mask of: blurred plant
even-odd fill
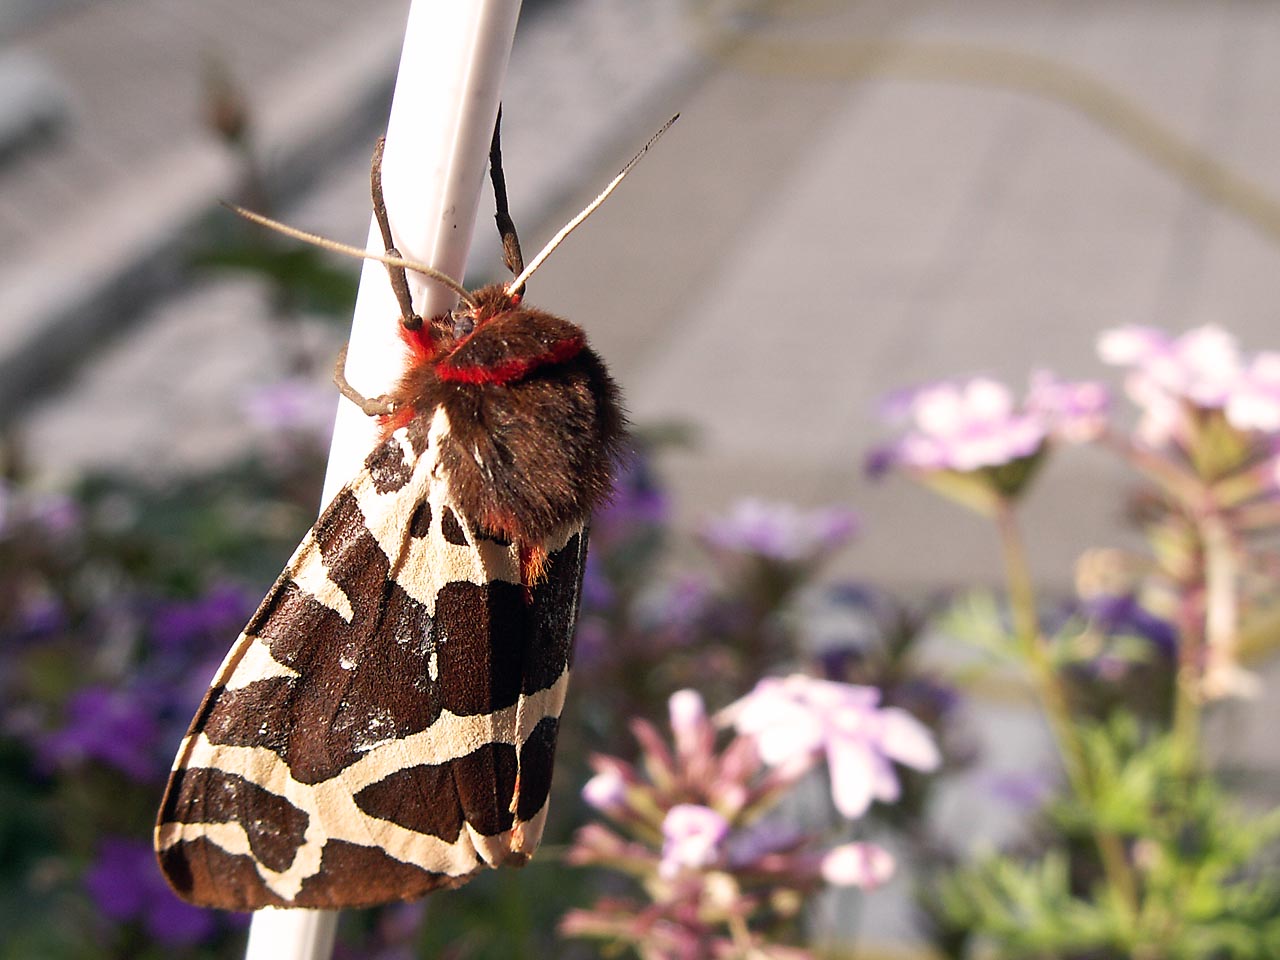
[[[613,690],[607,714],[591,721],[607,743],[619,743],[617,723],[628,715],[644,713],[673,689],[696,684],[706,695],[719,699],[730,697],[767,672],[795,661],[805,620],[796,617],[797,603],[834,553],[857,533],[854,513],[839,507],[801,509],[792,504],[746,499],[731,505],[725,514],[705,521],[697,541],[705,555],[697,573],[674,572],[670,559],[670,505],[656,478],[652,461],[661,441],[642,433],[640,451],[620,477],[614,501],[594,519],[584,589],[575,670],[591,685]]]
[[[263,281],[270,299],[270,317],[282,333],[274,347],[286,359],[288,372],[295,375],[309,371],[319,359],[305,348],[306,338],[297,335],[299,322],[304,315],[344,322],[349,319],[357,288],[358,266],[350,261],[335,262],[333,256],[313,246],[287,242],[274,233],[242,221],[231,211],[219,209],[210,225],[205,244],[193,254],[193,263],[199,267],[240,273]],[[271,216],[280,199],[270,187],[281,185],[270,174],[254,136],[253,104],[226,61],[213,56],[206,58],[203,73],[203,119],[206,130],[221,142],[239,166],[238,203],[255,212]],[[333,362],[325,356],[322,366]]]
[[[698,692],[686,689],[670,697],[671,748],[647,720],[633,719],[632,730],[642,750],[638,766],[607,754],[592,757],[596,774],[582,790],[585,800],[615,824],[620,833],[598,822],[579,829],[567,858],[571,864],[604,867],[633,878],[649,902],[609,895],[590,908],[568,912],[560,926],[565,936],[594,938],[630,947],[645,958],[810,957],[795,941],[802,938],[797,922],[806,901],[825,886],[874,888],[893,873],[894,857],[881,847],[861,840],[832,845],[819,831],[802,829],[781,809],[822,758],[827,762],[836,808],[848,819],[860,819],[874,799],[891,803],[899,794],[891,760],[929,771],[940,759],[927,730],[903,710],[879,707],[878,690],[797,675],[765,681],[721,713],[721,722],[736,729],[736,737],[717,751],[717,734]]]
[[[263,475],[247,468],[161,492],[105,477],[86,482],[73,498],[37,492],[18,479],[2,482],[6,521],[0,533],[0,797],[0,920],[6,931],[0,957],[152,957],[235,953],[242,920],[189,908],[168,891],[156,870],[150,840],[153,812],[177,743],[219,660],[251,611],[257,597],[228,577],[241,550],[284,557],[295,531],[280,523],[258,529],[257,536],[217,529],[222,511],[235,515],[250,500],[260,513],[275,507],[292,516],[287,504],[273,501],[250,481]]]
[[[1005,564],[1009,626],[995,602],[969,596],[950,616],[951,629],[1026,669],[1059,748],[1067,789],[1044,806],[1041,828],[1027,851],[986,855],[971,865],[955,865],[926,879],[921,892],[938,947],[947,957],[1192,958],[1264,957],[1280,954],[1280,878],[1272,861],[1280,810],[1258,820],[1236,812],[1205,763],[1200,744],[1203,709],[1214,700],[1256,694],[1258,682],[1239,662],[1251,631],[1274,631],[1274,615],[1263,602],[1275,590],[1278,567],[1265,542],[1280,530],[1277,447],[1280,436],[1280,354],[1262,354],[1247,362],[1226,332],[1207,326],[1175,338],[1150,328],[1126,327],[1104,334],[1099,345],[1104,360],[1129,368],[1125,389],[1141,413],[1131,438],[1108,423],[1106,390],[1094,383],[1070,384],[1039,372],[1021,406],[999,383],[984,379],[929,387],[895,399],[892,410],[909,421],[904,433],[870,457],[873,472],[899,469],[994,521]],[[1095,441],[1121,455],[1147,483],[1133,509],[1152,550],[1148,558],[1109,549],[1087,553],[1077,573],[1079,600],[1067,614],[1050,615],[1035,596],[1017,516],[1017,507],[1056,445]]]

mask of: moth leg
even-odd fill
[[[509,213],[506,187],[501,155],[500,132],[502,109],[499,104],[489,155],[490,173],[496,204],[495,220],[501,237],[504,263],[515,277],[525,269],[515,226]]]
[[[345,366],[349,344],[344,344],[340,351],[334,370],[334,382],[342,395],[357,405],[363,413],[371,417],[388,415],[394,412],[397,406],[394,399],[387,394],[368,399],[350,384],[345,375]]]
[[[387,256],[401,258],[401,253],[394,245],[384,199],[381,175],[381,168],[386,138],[379,137],[376,143],[371,165],[371,190],[374,215],[379,227]],[[401,311],[401,323],[406,329],[415,330],[421,328],[423,320],[414,310],[404,267],[386,264],[391,284]]]

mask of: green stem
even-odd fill
[[[1237,550],[1229,523],[1219,510],[1210,510],[1198,519],[1197,528],[1202,545],[1204,574],[1203,649],[1197,659],[1200,673],[1186,678],[1196,708],[1188,723],[1194,722],[1197,736],[1199,731],[1199,712],[1204,701],[1229,692],[1233,674],[1239,670],[1239,624],[1240,620],[1238,587],[1239,575]],[[1194,751],[1190,759],[1197,760]]]
[[[1096,813],[1096,789],[1085,753],[1072,718],[1068,695],[1054,664],[1046,641],[1040,630],[1035,591],[1013,504],[1002,497],[996,507],[995,516],[1003,553],[1010,607],[1018,645],[1030,668],[1032,680],[1044,709],[1072,791],[1092,812]],[[1099,825],[1094,817],[1092,824],[1093,833],[1108,884],[1117,894],[1130,920],[1137,918],[1139,908],[1137,886],[1121,840],[1117,835]]]
[[[1174,704],[1171,728],[1175,768],[1182,775],[1190,774],[1198,764],[1203,664],[1205,644],[1206,571],[1202,552],[1202,561],[1194,582],[1179,583],[1181,598],[1178,610],[1177,666],[1174,687]]]
[[[1183,502],[1190,502],[1199,497],[1204,485],[1196,474],[1156,452],[1134,443],[1127,438],[1108,431],[1101,438],[1100,443],[1114,451],[1138,471],[1146,476],[1175,498]]]

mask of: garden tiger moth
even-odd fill
[[[384,257],[400,307],[407,361],[397,386],[385,397],[362,398],[337,370],[339,390],[381,421],[381,437],[355,477],[334,497],[302,542],[221,665],[179,749],[156,823],[155,846],[164,874],[180,897],[199,905],[241,911],[273,906],[330,909],[376,905],[459,885],[486,867],[524,864],[537,846],[544,826],[559,718],[567,687],[590,514],[607,499],[626,430],[618,390],[580,327],[523,303],[523,285],[554,247],[599,205],[673,121],[673,117],[606,188],[524,268],[505,205],[496,128],[491,158],[504,250],[516,279],[472,292],[426,266],[402,259],[394,246],[382,197],[379,144],[372,170],[374,209],[388,251]],[[404,273],[408,267],[454,288],[462,302],[453,312],[425,321],[414,313]],[[361,256],[371,255],[245,214],[288,234]]]

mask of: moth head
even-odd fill
[[[520,307],[523,296],[517,292],[512,292],[509,285],[493,284],[470,292],[471,301],[461,303],[447,315],[448,336],[456,342],[464,341],[477,330],[499,317],[505,316]]]

